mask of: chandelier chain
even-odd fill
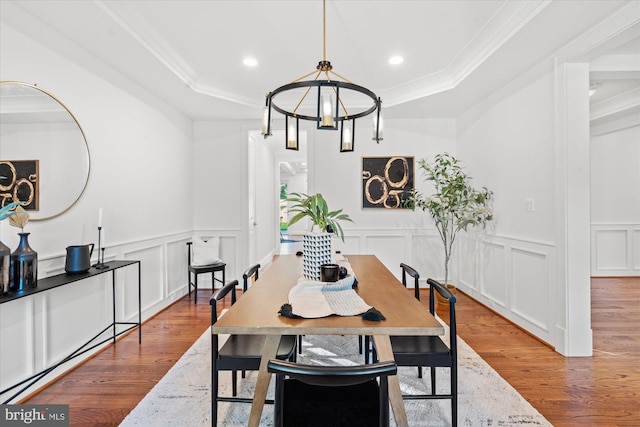
[[[326,62],[326,0],[323,0],[323,61]]]

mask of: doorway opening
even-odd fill
[[[308,172],[306,159],[288,159],[279,161],[279,185],[280,189],[278,206],[280,211],[278,215],[279,221],[280,243],[279,254],[294,254],[302,250],[302,234],[306,229],[306,224],[304,220],[290,226],[289,221],[295,213],[289,210],[290,204],[286,199],[291,193],[306,193]]]

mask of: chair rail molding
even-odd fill
[[[86,280],[5,303],[0,311],[0,359],[4,361],[0,366],[0,390],[22,380],[63,357],[111,322],[111,278],[94,276]],[[142,318],[143,322],[180,298],[187,294],[187,242],[195,235],[221,236],[221,256],[226,260],[229,277],[237,277],[241,272],[237,267],[242,264],[243,255],[240,251],[242,234],[241,230],[207,230],[194,230],[111,243],[105,254],[105,263],[118,259],[140,260],[141,272]],[[137,272],[124,270],[116,275],[117,318],[126,321],[137,320],[138,293],[133,291],[129,283],[137,283]],[[65,253],[51,254],[42,254],[39,259],[41,278],[64,273]],[[56,368],[46,379],[50,381],[73,368],[108,344],[108,342]],[[16,402],[34,390],[29,389],[12,401]]]
[[[464,292],[553,347],[560,345],[558,340],[564,340],[565,329],[553,311],[552,297],[558,293],[557,272],[557,247],[553,242],[523,237],[494,234],[487,231],[462,233],[456,241],[450,268],[451,282]],[[350,228],[345,231],[345,241],[334,239],[333,249],[345,254],[375,254],[397,278],[401,279],[400,263],[404,262],[415,268],[420,274],[420,287],[427,287],[426,279],[444,280],[444,265],[442,244],[436,228]],[[412,282],[407,287],[414,287]]]

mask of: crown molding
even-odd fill
[[[502,5],[485,25],[445,69],[438,72],[397,86],[381,93],[385,93],[385,104],[392,106],[412,101],[455,88],[530,21],[550,4],[552,0],[538,1],[528,1],[506,2]]]
[[[550,4],[551,0],[531,1],[505,2],[487,24],[454,60],[447,68],[453,77],[456,86],[467,77],[516,34],[529,22],[546,8]]]
[[[595,120],[640,108],[640,87],[638,87],[613,97],[607,99],[590,106],[590,120]]]
[[[525,25],[545,8],[552,0],[539,1],[530,0],[514,2],[505,2],[490,20],[456,58],[443,70],[379,92],[389,107],[453,89],[466,78]],[[165,39],[138,13],[125,2],[107,2],[100,0],[93,2],[117,25],[125,31],[190,89],[197,93],[252,107],[261,107],[263,98],[258,93],[255,98],[245,96],[222,87],[193,67],[173,49]]]
[[[640,1],[629,3],[601,22],[578,37],[573,41],[569,43],[559,50],[555,55],[559,61],[572,62],[589,62],[606,53],[609,49],[608,43],[613,42],[620,44],[638,37],[640,33]]]
[[[94,4],[113,20],[112,21],[125,31],[181,81],[188,87],[196,93],[252,107],[260,107],[262,98],[257,95],[255,99],[240,95],[213,84],[198,70],[193,67],[177,53],[163,37],[149,24],[145,18],[138,13],[125,2],[109,2],[108,4],[101,0],[95,0]]]
[[[526,1],[507,1],[500,7],[486,24],[454,59],[442,70],[387,89],[377,90],[386,105],[391,107],[451,90],[457,87],[532,20],[551,4],[552,0],[528,0]],[[124,2],[106,2],[102,0],[95,0],[93,3],[191,90],[195,93],[235,103],[241,105],[258,108],[262,106],[263,94],[258,93],[248,96],[223,87],[214,77],[208,76],[188,63],[148,22],[145,18]],[[553,56],[562,61],[575,61],[598,52],[598,48],[615,37],[626,34],[629,38],[635,25],[640,27],[640,2],[632,2],[601,23],[556,52]]]

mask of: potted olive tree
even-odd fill
[[[493,193],[486,188],[478,190],[469,185],[471,178],[464,171],[455,157],[447,153],[435,155],[432,164],[425,159],[418,160],[419,167],[422,171],[425,181],[433,184],[434,192],[431,196],[426,196],[413,188],[405,205],[413,209],[418,208],[430,214],[434,221],[443,245],[444,253],[445,285],[449,280],[449,265],[452,254],[453,245],[459,232],[475,226],[483,227],[494,218],[490,206]]]
[[[348,221],[353,222],[347,214],[343,213],[342,209],[330,211],[327,203],[321,193],[310,195],[302,193],[292,193],[286,200],[294,204],[288,210],[294,214],[288,221],[289,226],[294,224],[306,217],[311,221],[311,232],[303,234],[303,273],[305,277],[314,280],[320,280],[319,265],[331,263],[331,235],[336,233],[344,242],[344,233],[339,221]],[[314,232],[316,225],[320,232]]]

